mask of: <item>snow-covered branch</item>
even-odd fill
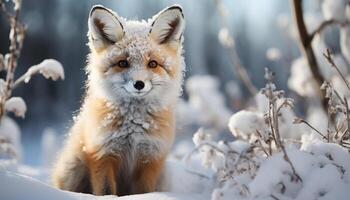
[[[20,84],[23,82],[28,83],[33,75],[40,73],[41,74],[47,79],[51,78],[51,79],[55,81],[59,79],[59,78],[63,80],[64,78],[64,72],[63,67],[60,62],[54,59],[45,59],[45,60],[40,63],[41,64],[35,65],[30,67],[25,74],[24,74],[14,82],[13,88],[15,88]]]
[[[10,42],[8,53],[4,54],[0,54],[0,71],[5,74],[5,78],[0,78],[0,158],[10,158],[15,160],[19,158],[19,149],[14,147],[19,137],[20,131],[15,122],[5,115],[11,111],[15,116],[24,118],[27,108],[25,101],[20,97],[12,97],[13,90],[21,83],[23,82],[27,83],[33,75],[40,73],[46,78],[50,78],[53,80],[64,79],[64,71],[62,65],[57,61],[53,59],[47,59],[37,65],[30,67],[27,72],[15,81],[14,77],[20,55],[22,49],[25,36],[26,27],[20,20],[21,0],[16,0],[8,1],[0,0],[0,13],[5,15],[10,26],[9,38]],[[16,155],[18,156],[11,156]]]

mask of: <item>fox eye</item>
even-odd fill
[[[156,68],[158,65],[158,64],[155,60],[151,60],[148,64],[148,67],[152,68]]]
[[[127,60],[121,60],[116,64],[121,68],[125,68],[129,67],[129,64]]]

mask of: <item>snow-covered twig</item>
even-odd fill
[[[25,35],[25,25],[19,21],[19,16],[21,8],[21,0],[13,0],[14,8],[14,14],[10,14],[10,12],[6,8],[4,0],[0,0],[0,3],[2,11],[7,17],[11,28],[9,36],[10,40],[9,55],[8,63],[5,63],[5,67],[7,71],[6,78],[6,85],[3,96],[0,97],[0,118],[6,113],[4,108],[6,100],[11,96],[12,90],[12,86],[14,77],[14,73],[17,66],[17,61],[19,57],[22,48]]]
[[[4,54],[0,54],[0,71],[4,74],[5,78],[0,78],[0,138],[4,136],[5,140],[0,140],[0,158],[14,158],[15,160],[19,158],[19,156],[12,156],[13,154],[9,149],[14,149],[16,153],[20,154],[20,148],[11,148],[17,146],[18,141],[19,130],[15,122],[12,121],[5,115],[11,111],[15,116],[24,118],[27,108],[25,101],[20,97],[12,97],[13,90],[22,82],[28,82],[33,74],[40,73],[46,78],[50,78],[54,80],[60,78],[64,79],[64,73],[62,65],[57,61],[52,59],[48,59],[39,64],[29,68],[25,74],[15,81],[14,77],[20,55],[22,49],[25,36],[26,26],[20,21],[19,17],[21,9],[22,0],[0,0],[0,14],[4,14],[10,26],[9,38],[10,42],[8,53]]]
[[[24,74],[14,82],[13,87],[14,88],[15,88],[20,84],[24,82],[25,83],[29,82],[32,76],[38,73],[42,74],[46,79],[50,78],[55,81],[59,79],[59,78],[64,79],[64,72],[63,67],[60,62],[54,59],[46,59],[37,65],[35,65],[29,68],[25,74]]]
[[[284,92],[282,91],[276,91],[275,85],[273,83],[274,74],[271,71],[270,73],[266,67],[265,70],[265,79],[267,80],[267,84],[263,90],[263,94],[268,98],[269,107],[268,114],[269,123],[273,139],[274,139],[277,148],[278,148],[282,151],[284,160],[289,164],[292,170],[293,174],[296,178],[296,181],[301,181],[302,183],[302,180],[298,173],[296,172],[295,168],[288,155],[284,145],[282,141],[281,136],[279,130],[279,123],[278,116],[281,114],[279,113],[281,108],[286,105],[291,106],[291,102],[290,104],[286,98],[278,108],[277,105],[277,100],[283,98]]]
[[[19,78],[14,82],[14,75],[22,48],[25,35],[26,26],[20,22],[19,17],[20,12],[21,8],[21,0],[12,0],[13,6],[13,13],[6,9],[5,0],[0,0],[0,11],[5,14],[10,24],[10,31],[9,35],[10,41],[9,53],[4,56],[0,53],[0,71],[5,69],[6,75],[6,80],[0,79],[0,121],[7,111],[14,112],[16,116],[24,117],[26,109],[25,103],[22,98],[17,97],[15,98],[11,98],[12,92],[19,84],[23,82],[27,83],[34,74],[41,73],[46,79],[50,78],[55,81],[60,78],[64,80],[64,71],[62,65],[57,61],[53,59],[46,59],[42,62],[29,68],[26,73]],[[16,106],[20,106],[19,108],[15,108]],[[9,105],[16,105],[14,107]]]

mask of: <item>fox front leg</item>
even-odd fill
[[[120,160],[116,158],[112,157],[107,157],[101,159],[92,161],[89,166],[90,170],[90,178],[92,189],[92,193],[95,195],[117,195],[117,184],[116,180],[120,164]]]
[[[134,180],[133,189],[133,193],[136,194],[151,192],[153,192],[156,190],[156,186],[161,173],[164,165],[165,160],[166,159],[162,158],[160,159],[156,159],[150,160],[146,162],[138,161],[138,164],[135,172],[133,182]]]

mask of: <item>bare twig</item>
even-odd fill
[[[299,118],[298,118],[294,120],[294,123],[303,123],[305,124],[320,135],[323,139],[327,140],[327,137],[318,130],[313,126],[309,123],[303,119]]]
[[[40,69],[38,68],[37,68],[34,70],[32,70],[33,68],[29,71],[28,71],[17,79],[15,80],[12,86],[12,89],[14,89],[19,85],[24,82],[25,82],[26,78],[27,78],[33,75],[38,73],[39,71],[40,73]]]
[[[334,67],[344,82],[349,90],[350,90],[350,85],[348,81],[342,73],[339,68],[334,61],[332,54],[330,49],[327,49],[325,53],[323,53],[323,55],[330,64],[333,68]]]
[[[298,173],[297,174],[296,170],[289,157],[287,154],[287,153],[283,144],[281,144],[282,151],[284,156],[283,157],[286,162],[288,162],[288,163],[290,166],[292,170],[293,174],[297,179],[297,181],[301,181],[302,183],[302,180]]]
[[[267,157],[271,156],[271,154],[267,151],[263,145],[262,141],[261,141],[263,137],[262,136],[260,132],[261,131],[256,130],[258,136],[258,140],[257,140],[260,146],[260,147]]]
[[[278,118],[280,109],[277,108],[277,100],[285,97],[283,97],[284,92],[282,91],[276,91],[274,86],[273,83],[273,73],[269,72],[266,68],[265,76],[267,83],[264,89],[264,93],[267,98],[268,98],[269,108],[268,114],[269,122],[273,139],[274,139],[276,146],[276,147],[282,151],[284,160],[289,164],[292,170],[293,175],[296,177],[296,181],[301,181],[302,183],[302,180],[298,173],[296,172],[295,168],[288,155],[284,145],[282,141],[281,136],[279,131],[279,127]],[[286,100],[283,102],[287,102]]]
[[[275,200],[279,200],[279,198],[278,198],[272,194],[269,196]]]
[[[204,178],[209,180],[212,179],[208,176],[198,172],[188,169],[186,169],[187,172],[195,175],[201,177],[199,178]]]
[[[344,100],[345,104],[344,105],[346,109],[346,122],[347,128],[342,134],[340,137],[341,138],[337,141],[339,141],[338,143],[342,145],[342,144],[346,144],[346,141],[345,143],[344,139],[347,134],[349,137],[350,133],[349,135],[350,131],[350,113],[348,105],[348,102],[346,98],[344,96]]]
[[[324,21],[310,34],[309,39],[311,42],[315,36],[316,35],[320,33],[327,27],[331,25],[337,25],[344,26],[349,25],[349,21],[345,20],[344,21],[340,21],[335,19],[332,19]]]

